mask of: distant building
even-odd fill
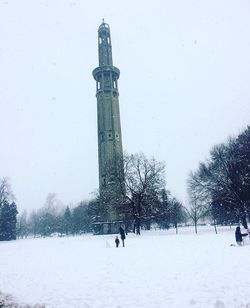
[[[123,179],[123,165],[122,161],[123,157],[122,140],[119,105],[118,79],[120,74],[119,69],[113,66],[112,51],[110,29],[109,25],[103,21],[98,30],[98,45],[99,65],[93,72],[93,76],[96,81],[97,112],[98,134],[98,147],[99,169],[99,189],[101,197],[106,194],[111,195],[117,194],[118,198],[120,192]],[[117,205],[107,204],[108,209],[102,219],[108,222],[114,222],[119,220],[117,209]]]

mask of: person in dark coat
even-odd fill
[[[121,227],[120,226],[119,231],[123,245],[123,247],[125,247],[124,240],[125,242],[125,238],[126,238],[124,229]]]
[[[115,240],[116,248],[118,248],[120,242],[118,236],[116,236]]]
[[[236,243],[240,246],[244,245],[243,244],[243,237],[247,236],[249,234],[247,233],[241,233],[241,230],[239,226],[236,227],[235,235]]]

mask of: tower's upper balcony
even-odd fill
[[[98,42],[99,50],[98,48],[99,54],[99,66],[113,66],[112,54],[111,37],[110,32],[110,28],[108,24],[103,21],[98,30]]]
[[[102,92],[112,92],[118,95],[118,80],[120,73],[119,69],[113,66],[112,55],[111,37],[110,32],[110,28],[108,24],[103,21],[98,30],[98,46],[99,62],[99,66],[93,70],[93,76],[96,81],[96,85],[97,93],[98,94]]]

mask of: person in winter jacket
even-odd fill
[[[126,238],[124,229],[121,227],[120,226],[119,231],[123,245],[124,248],[125,246],[124,242],[125,238]]]
[[[243,237],[247,236],[249,234],[247,233],[241,233],[241,230],[239,226],[236,227],[235,235],[236,243],[240,246],[244,245],[243,244]]]
[[[116,236],[115,240],[116,248],[118,248],[120,242],[118,236]]]

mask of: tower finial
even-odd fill
[[[102,18],[102,23],[105,23],[104,18]]]

